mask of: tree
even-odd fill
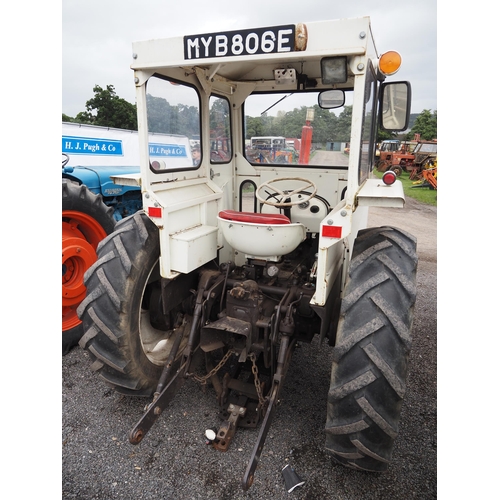
[[[389,132],[385,130],[378,128],[377,131],[377,136],[376,141],[380,143],[381,142],[385,140],[397,139],[397,133],[395,132]]]
[[[199,117],[199,111],[197,106],[188,106],[183,104],[179,104],[174,106],[169,104],[167,100],[161,97],[157,97],[147,94],[148,122],[148,128],[149,132],[158,133],[184,135],[188,137],[199,136],[200,132]]]
[[[352,105],[347,107],[347,104],[339,115],[336,123],[335,134],[335,140],[341,142],[349,142],[351,133],[352,109]]]
[[[106,90],[97,85],[93,87],[94,97],[90,99],[86,102],[86,111],[78,113],[75,119],[76,122],[102,126],[118,128],[130,130],[137,130],[137,119],[136,106],[117,96],[113,85],[107,85]]]
[[[420,138],[423,140],[432,140],[437,138],[437,111],[432,112],[429,110],[425,109],[418,115],[413,126],[409,135],[410,138],[413,138],[415,134],[420,134]]]

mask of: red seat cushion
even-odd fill
[[[238,222],[243,222],[259,224],[291,224],[290,219],[284,215],[280,214],[257,213],[249,212],[240,212],[232,210],[224,210],[219,213],[219,217],[223,219]]]

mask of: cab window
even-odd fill
[[[155,76],[147,81],[146,92],[149,140],[150,167],[152,171],[158,173],[198,168],[203,154],[200,148],[200,103],[199,96],[195,88]]]
[[[232,148],[230,132],[230,109],[228,100],[225,98],[211,95],[209,104],[210,108],[210,159],[211,163],[226,163],[230,161],[232,156]]]
[[[346,92],[346,100],[343,106],[332,109],[321,108],[318,104],[319,91],[253,94],[246,99],[244,110],[245,117],[244,126],[245,152],[246,159],[253,165],[299,166],[303,165],[344,168],[348,168],[348,156],[344,151],[350,140],[352,109],[352,97],[350,92]]]

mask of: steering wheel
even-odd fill
[[[314,197],[317,191],[317,187],[312,181],[298,177],[279,177],[263,183],[258,186],[254,196],[262,203],[279,208],[288,207],[299,205],[308,201]],[[273,191],[272,195],[276,194],[282,196],[283,198],[290,197],[296,194],[300,193],[309,188],[313,188],[313,192],[308,197],[289,202],[275,201],[262,198],[259,193],[263,188],[268,188]],[[274,186],[270,186],[274,183],[284,181],[290,181],[290,180],[302,182],[304,185],[292,191],[283,191]]]

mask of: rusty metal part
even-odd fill
[[[237,396],[233,394],[231,394],[226,405],[220,409],[219,416],[222,421],[228,420],[229,414],[228,408],[230,404],[246,407],[246,413],[244,418],[240,418],[238,422],[238,427],[247,428],[256,428],[260,421],[260,413],[257,407],[258,403],[254,400],[242,395]]]
[[[211,370],[207,375],[203,376],[202,377],[194,374],[191,374],[192,378],[198,382],[205,384],[209,378],[212,378],[222,367],[227,361],[231,355],[235,353],[235,351],[230,349],[224,356],[215,368],[211,369]]]
[[[240,406],[235,404],[229,404],[228,407],[229,417],[220,427],[217,433],[216,439],[213,441],[212,446],[220,451],[227,451],[228,448],[235,434],[239,419],[245,416],[247,410],[244,406]]]
[[[249,489],[253,482],[255,473],[274,414],[276,406],[277,399],[290,363],[292,353],[295,347],[295,341],[287,335],[283,335],[281,341],[278,357],[277,369],[273,379],[273,383],[266,413],[263,420],[256,443],[255,444],[242,481],[242,486],[245,491]]]
[[[207,311],[213,303],[218,295],[216,291],[218,287],[222,288],[224,281],[224,277],[217,271],[205,270],[201,275],[197,292],[196,302],[193,317],[191,329],[186,347],[184,351],[184,355],[187,361],[186,368],[186,376],[190,367],[190,363],[195,347],[199,345],[200,331],[200,326],[206,318]]]
[[[222,393],[222,386],[218,377],[215,372],[214,374],[210,375],[210,380],[216,393],[218,399],[219,399]],[[207,370],[208,374],[213,372],[214,368],[212,357],[210,353],[205,353],[205,363]]]
[[[175,340],[170,353],[168,357],[164,368],[161,375],[155,392],[154,397],[156,399],[162,391],[173,367],[181,342],[185,332],[184,327],[180,327],[177,332]]]
[[[187,362],[186,360],[180,367],[162,391],[148,407],[139,421],[129,433],[129,442],[134,445],[139,444],[163,411],[174,397],[177,392],[183,384],[185,380],[183,373],[186,367]]]
[[[262,393],[262,386],[259,378],[257,365],[256,364],[256,358],[255,353],[250,353],[249,357],[252,362],[252,372],[254,376],[254,383],[259,403],[258,408],[262,408],[265,404],[265,400]]]

